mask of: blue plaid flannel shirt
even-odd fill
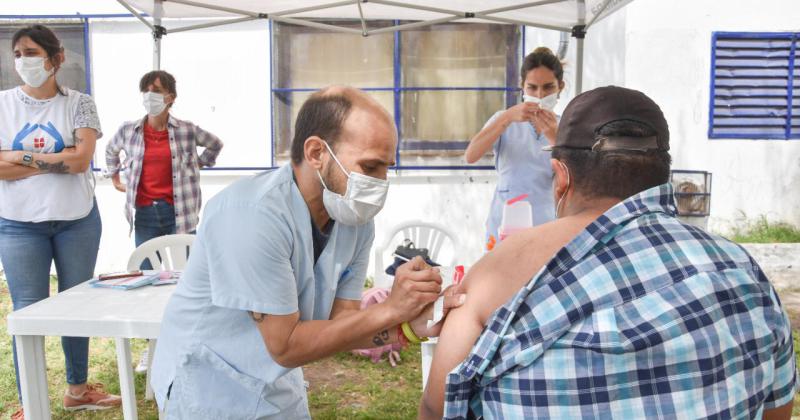
[[[511,419],[534,418],[760,418],[764,409],[781,406],[794,399],[796,372],[790,323],[774,290],[756,263],[740,246],[676,220],[672,189],[667,183],[633,196],[607,211],[554,256],[534,278],[491,317],[468,357],[448,375],[445,396],[445,418],[461,419],[475,417]]]

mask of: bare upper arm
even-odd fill
[[[462,307],[455,309],[448,314],[439,338],[420,410],[420,418],[442,417],[445,385],[448,373],[466,358],[492,314],[512,297],[533,278],[552,257],[556,251],[562,247],[589,222],[582,220],[577,221],[561,219],[561,220],[532,228],[507,239],[476,263],[470,270],[464,280],[464,286],[467,297]]]
[[[443,408],[444,394],[447,375],[459,364],[464,360],[469,353],[475,341],[480,335],[484,325],[479,318],[480,309],[484,304],[477,293],[471,295],[467,290],[467,297],[465,302],[461,307],[454,309],[448,314],[438,339],[429,375],[420,409],[420,418],[441,418]]]
[[[338,317],[343,316],[349,313],[353,313],[355,311],[359,311],[361,302],[358,300],[353,300],[337,298],[334,301],[330,316],[330,319],[335,319]]]
[[[267,349],[271,355],[272,359],[283,366],[290,367],[285,364],[284,358],[290,347],[290,339],[293,332],[299,323],[299,312],[286,315],[274,315],[248,312],[261,335]]]

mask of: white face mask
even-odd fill
[[[528,102],[537,103],[543,109],[551,111],[554,109],[557,104],[558,100],[558,93],[554,93],[543,98],[539,98],[534,96],[524,95],[523,98],[524,102]]]
[[[44,66],[45,64],[45,57],[19,57],[15,59],[15,68],[17,72],[26,85],[36,88],[40,87],[47,81],[50,76],[54,74],[54,69],[46,70]]]
[[[167,105],[164,101],[164,95],[159,93],[153,92],[144,92],[143,95],[143,104],[148,115],[155,117],[163,112]]]
[[[383,180],[355,172],[348,173],[337,159],[327,142],[324,142],[334,160],[348,178],[345,194],[341,195],[329,190],[318,170],[317,173],[323,186],[323,204],[330,217],[337,222],[350,226],[362,225],[372,220],[384,205],[388,190],[389,184],[387,180]]]

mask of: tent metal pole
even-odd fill
[[[338,2],[325,4],[313,6],[309,6],[300,8],[293,9],[277,12],[269,13],[270,17],[282,16],[296,14],[311,11],[315,11],[338,7],[343,6],[351,5],[354,0],[345,0]],[[359,0],[359,2],[366,2],[363,0]]]
[[[577,55],[576,62],[576,84],[575,95],[582,93],[583,89],[582,85],[583,83],[584,57],[584,37],[579,37],[581,38],[577,38],[576,47],[577,45],[576,51]]]
[[[605,0],[603,4],[601,6],[596,14],[592,16],[590,20],[586,23],[586,28],[590,27],[603,13],[607,8],[611,2],[611,0]]]
[[[247,16],[258,17],[261,15],[257,12],[249,11],[221,6],[205,4],[206,3],[197,2],[186,0],[168,0],[172,3],[182,4],[199,8],[203,8],[213,10],[225,12]],[[162,0],[155,0],[160,1]]]
[[[154,0],[153,19],[153,70],[161,70],[161,39],[166,33],[166,29],[161,25],[163,13],[163,0]]]
[[[156,29],[152,26],[154,25],[149,22],[139,13],[124,0],[117,0],[118,4],[119,3],[124,7],[139,20],[149,28],[152,30]]]
[[[362,36],[366,37],[368,34],[367,26],[361,4],[361,0],[355,0],[358,10],[361,24],[362,28]]]
[[[362,31],[357,29],[348,28],[311,21],[301,19],[282,17],[269,16],[274,21],[289,23],[298,25],[334,31],[338,32],[349,33],[353,34],[362,35]]]
[[[473,17],[477,18],[497,22],[518,25],[528,26],[564,32],[569,32],[572,30],[570,28],[548,25],[506,18],[498,17],[490,15],[485,15],[481,13],[475,13]]]
[[[586,33],[585,17],[586,15],[586,4],[585,0],[578,0],[577,2],[578,24],[573,27],[571,33],[572,37],[576,38],[576,78],[575,95],[578,95],[583,92],[584,55],[584,40]]]
[[[243,22],[251,21],[260,19],[259,17],[245,16],[246,17],[225,20],[206,23],[202,24],[192,25],[169,29],[168,32],[171,33],[183,32],[197,29],[201,29],[232,24]]]
[[[475,13],[485,15],[517,10],[531,8],[544,5],[563,2],[568,0],[541,0],[539,1],[527,3],[493,9],[485,10]]]
[[[393,32],[416,28],[422,27],[464,19],[464,17],[458,16],[449,16],[449,17],[419,22],[398,25],[372,30],[368,32],[368,35],[373,35],[382,33]]]
[[[456,10],[443,9],[439,8],[410,4],[388,0],[369,0],[370,3],[379,4],[398,7],[408,9],[419,10],[444,14],[455,15],[461,17],[465,17],[465,12]]]

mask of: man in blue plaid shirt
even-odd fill
[[[557,220],[513,235],[480,260],[466,276],[466,303],[449,314],[439,339],[420,411],[420,418],[624,418],[790,418],[796,385],[796,369],[789,321],[771,284],[754,261],[740,246],[677,220],[669,174],[669,129],[659,106],[639,91],[607,86],[579,95],[569,104],[562,117],[552,155]]]

